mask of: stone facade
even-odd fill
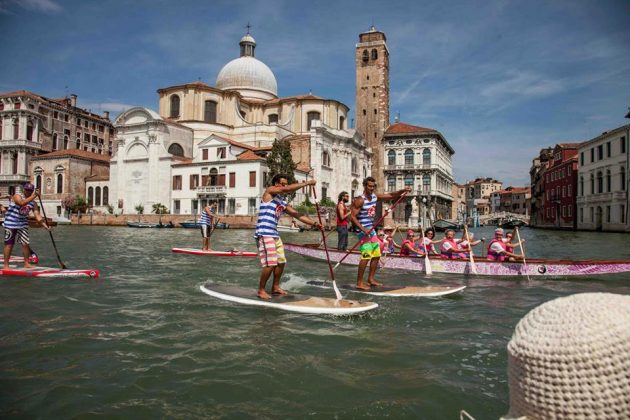
[[[86,179],[94,176],[107,177],[109,173],[109,156],[82,150],[71,149],[57,151],[37,156],[31,158],[29,172],[29,179],[32,175],[33,183],[42,191],[42,202],[48,217],[63,217],[65,210],[61,205],[64,198],[77,196],[86,197]],[[108,190],[103,190],[104,197],[109,197]]]
[[[39,154],[59,150],[80,150],[108,156],[113,153],[112,147],[113,127],[106,111],[103,117],[76,107],[77,96],[72,94],[70,98],[50,99],[24,90],[0,94],[0,195],[10,194],[16,185],[32,179],[28,168],[31,159]],[[74,177],[73,173],[67,176]]]
[[[502,186],[502,182],[491,178],[477,178],[474,180],[466,183],[466,204],[468,217],[469,217],[475,220],[480,216],[489,215],[492,209],[490,197],[493,192],[501,190]]]
[[[356,45],[355,54],[356,76],[355,121],[355,126],[359,134],[364,138],[374,154],[372,165],[372,175],[377,181],[377,185],[384,185],[382,137],[390,124],[389,111],[389,52],[387,47],[385,33],[376,30],[373,26],[370,30],[359,35],[359,41]]]
[[[415,126],[399,122],[392,125],[385,132],[382,142],[385,184],[385,191],[396,191],[408,186],[412,187],[412,192],[409,196],[406,205],[400,205],[396,208],[393,216],[396,221],[407,223],[411,226],[416,226],[419,222],[424,226],[428,225],[428,219],[450,219],[456,216],[452,212],[452,204],[453,200],[452,187],[454,182],[452,172],[452,156],[455,152],[441,133],[433,129]]]
[[[630,225],[628,221],[629,195],[629,178],[630,156],[628,141],[630,137],[630,124],[612,130],[581,144],[578,150],[578,187],[577,208],[578,216],[577,229],[626,232],[630,231]]]
[[[533,159],[530,171],[531,200],[530,209],[530,227],[536,227],[542,225],[544,217],[545,183],[545,173],[548,165],[553,156],[553,148],[544,148],[539,152],[539,156]]]
[[[562,143],[555,146],[552,153],[552,158],[547,161],[547,165],[543,173],[543,188],[544,192],[542,205],[539,209],[542,215],[535,226],[571,229],[576,229],[576,209],[577,177],[577,151],[580,143]]]

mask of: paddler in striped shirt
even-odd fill
[[[363,290],[370,290],[370,287],[381,286],[375,279],[375,275],[381,255],[379,242],[375,231],[374,220],[376,213],[377,200],[386,200],[397,199],[403,194],[411,191],[410,187],[394,192],[383,194],[375,194],[376,186],[376,180],[372,177],[366,177],[363,182],[364,191],[362,195],[355,198],[352,204],[351,217],[353,224],[360,229],[359,235],[360,245],[359,250],[361,255],[359,264],[356,288]],[[370,265],[367,283],[366,286],[363,281],[364,273],[369,261]]]
[[[6,212],[4,223],[4,270],[10,269],[9,264],[12,251],[16,241],[22,244],[22,251],[24,258],[24,267],[29,268],[33,267],[29,261],[31,255],[29,234],[28,230],[29,226],[28,219],[29,214],[32,212],[39,223],[48,230],[51,230],[42,216],[41,216],[37,205],[34,201],[40,194],[33,184],[27,182],[22,187],[24,195],[17,193],[11,197],[11,202]]]
[[[322,229],[320,224],[306,216],[301,214],[287,203],[286,194],[296,191],[302,188],[316,185],[316,180],[309,180],[305,182],[289,184],[287,175],[278,174],[273,177],[271,184],[264,192],[261,200],[255,234],[257,242],[259,256],[262,268],[257,296],[262,299],[270,299],[271,297],[266,290],[266,283],[273,272],[273,283],[271,291],[273,295],[287,295],[286,291],[280,288],[280,279],[286,263],[283,244],[277,229],[279,219],[285,212],[305,224]]]
[[[202,250],[210,250],[210,235],[211,235],[215,225],[215,220],[217,217],[215,214],[217,204],[216,202],[205,206],[200,215],[199,223],[203,240],[202,245]]]

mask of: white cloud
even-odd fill
[[[0,2],[0,13],[10,13],[10,9],[13,5],[21,7],[25,9],[39,12],[48,13],[58,13],[62,11],[62,7],[56,2],[52,0],[8,0]]]

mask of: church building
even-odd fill
[[[157,200],[176,214],[196,214],[208,201],[217,201],[224,214],[251,215],[256,211],[252,203],[258,203],[266,185],[268,169],[264,160],[275,139],[290,139],[298,179],[314,178],[318,180],[318,198],[328,197],[335,201],[337,194],[344,190],[354,195],[360,194],[362,179],[372,172],[372,152],[360,133],[348,126],[349,107],[334,99],[327,99],[311,94],[279,98],[277,81],[271,69],[255,56],[256,42],[249,32],[240,41],[240,56],[228,62],[219,72],[214,87],[200,81],[158,89],[159,113],[138,107],[121,114],[115,122],[117,134],[117,152],[111,163],[111,197],[121,203],[125,213],[133,212],[137,204],[144,204],[146,213]],[[299,194],[293,201],[298,205],[305,197]],[[153,186],[144,193],[145,184]]]

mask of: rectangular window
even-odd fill
[[[584,166],[584,152],[581,152],[580,155],[580,165],[583,166]]]
[[[226,178],[225,174],[219,174],[218,179],[218,183],[217,185],[221,186],[225,186],[226,184]]]
[[[208,149],[202,149],[202,160],[206,161],[207,159],[208,161]]]
[[[566,186],[563,186],[562,189],[562,198],[565,198],[566,196]]]
[[[584,219],[584,209],[582,208],[580,208],[579,215],[580,213],[579,219],[580,217],[580,223],[583,223]]]
[[[256,187],[256,172],[254,171],[250,171],[249,174],[249,186],[252,187]]]
[[[565,217],[565,206],[562,206],[561,209],[561,216],[564,217]]]
[[[229,187],[231,188],[235,188],[235,172],[230,172],[229,175]]]
[[[175,190],[181,190],[182,188],[182,176],[180,175],[175,175],[177,176],[173,176],[172,189]]]
[[[235,214],[235,200],[234,198],[230,198],[228,201],[228,214],[232,214],[231,215]]]
[[[603,148],[603,144],[602,146],[601,144],[597,146],[597,158],[598,160],[602,160],[604,157]]]
[[[620,139],[620,145],[621,153],[624,154],[626,153],[626,137],[624,136],[623,135]]]
[[[569,217],[573,216],[572,215],[572,208],[571,206],[567,206],[567,212]]]
[[[567,189],[567,196],[570,197],[572,196],[572,186],[568,186]]]
[[[621,205],[620,208],[620,215],[621,223],[626,223],[625,216],[625,205]]]
[[[595,150],[596,149],[592,148],[591,147],[590,152],[591,163],[595,162]]]
[[[194,175],[190,175],[190,189],[192,190],[196,189],[199,185],[199,175],[197,174],[192,174]]]
[[[610,141],[606,143],[606,155],[608,158],[611,157],[611,143]]]
[[[592,224],[594,221],[594,211],[593,207],[590,207],[590,220]]]
[[[181,210],[181,205],[180,200],[174,200],[174,214],[180,214]]]
[[[202,184],[200,185],[205,186],[209,185],[208,184],[208,182],[209,176],[207,175],[202,175],[201,180]]]
[[[255,215],[257,212],[257,205],[256,198],[249,198],[248,201],[248,214],[251,215]]]
[[[610,206],[606,206],[606,222],[609,223],[610,223],[611,219],[611,208]]]
[[[218,148],[217,149],[217,158],[221,159],[225,159],[226,155],[226,147],[220,147]]]

